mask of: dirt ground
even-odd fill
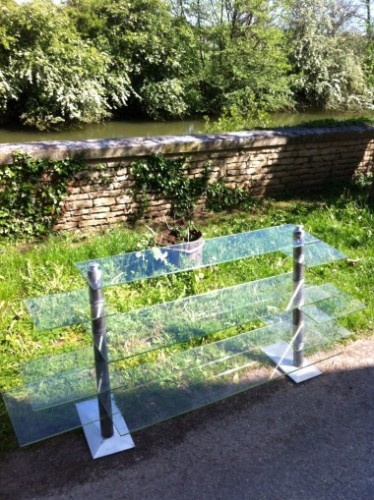
[[[83,434],[78,431],[0,456],[0,499],[119,499],[200,499],[241,499],[266,500],[270,499],[305,500],[343,499],[356,500],[374,499],[374,339],[356,341],[342,348],[344,353],[321,364],[322,376],[297,386],[286,379],[277,380],[267,385],[135,434],[136,449],[92,461]]]

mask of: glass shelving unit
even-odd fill
[[[299,226],[284,225],[260,230],[205,240],[198,245],[191,243],[124,254],[75,264],[87,282],[88,289],[29,299],[24,302],[37,328],[43,330],[82,323],[92,334],[92,347],[30,361],[21,367],[24,384],[3,394],[4,400],[20,445],[24,446],[76,428],[83,427],[93,458],[134,447],[130,433],[252,388],[286,374],[298,382],[319,374],[316,363],[330,356],[329,346],[334,342],[351,334],[336,322],[337,318],[362,309],[363,304],[340,291],[332,284],[315,285],[304,281],[303,269],[344,259],[344,255],[326,243],[303,231]],[[123,313],[105,306],[105,288],[129,283],[258,256],[278,252],[293,258],[294,268],[292,272]]]

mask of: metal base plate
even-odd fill
[[[311,364],[308,360],[304,360],[304,366],[299,368],[293,365],[293,352],[292,347],[286,341],[282,341],[265,347],[261,349],[277,366],[278,368],[296,383],[300,383],[320,375],[323,374],[317,367]]]
[[[135,445],[124,420],[112,395],[112,403],[114,430],[113,436],[109,438],[103,438],[101,434],[98,406],[98,401],[96,397],[76,404],[76,408],[78,412],[89,448],[93,459],[99,458],[129,449],[133,448]],[[122,429],[120,435],[117,429]]]

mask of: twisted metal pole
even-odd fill
[[[293,316],[293,334],[294,338],[293,347],[293,362],[294,366],[301,367],[304,361],[303,348],[304,350],[304,323],[303,312],[301,309],[304,303],[304,263],[305,255],[304,251],[305,235],[303,226],[299,225],[295,229],[293,235],[293,285],[294,291]]]
[[[94,353],[98,401],[101,434],[103,438],[110,438],[113,434],[112,410],[111,401],[109,370],[107,359],[106,328],[104,313],[104,297],[102,287],[102,275],[99,264],[91,263],[88,270],[89,291],[92,331],[94,342]]]

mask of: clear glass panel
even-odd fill
[[[339,295],[340,291],[336,287],[329,283],[320,285],[312,285],[305,282],[305,288],[304,303],[305,305],[320,301],[334,296]]]
[[[332,344],[337,341],[352,335],[350,331],[332,321],[331,320],[322,324],[318,324],[310,318],[306,316],[304,319],[304,335],[305,347],[307,351],[311,352],[313,348]]]
[[[247,355],[247,350],[257,349],[282,340],[292,343],[293,330],[292,323],[292,313],[286,313],[279,323],[247,332],[234,337],[203,346],[166,357],[161,355],[157,361],[126,369],[125,364],[121,372],[123,379],[123,386],[128,390],[133,390],[138,387],[148,384],[158,379],[167,381],[173,374],[179,377],[181,370],[195,369],[214,370],[217,362],[230,363],[238,359],[237,355]],[[306,351],[325,345],[351,335],[348,330],[332,322],[321,325],[317,324],[308,318],[305,323],[304,343]]]
[[[97,391],[95,369],[93,365],[88,369],[79,369],[61,372],[53,377],[47,378],[26,386],[25,389],[28,393],[33,410],[37,411],[56,406],[63,405],[69,402],[74,402],[96,395]],[[112,366],[110,372],[110,382],[112,390],[119,387],[124,384],[121,373],[116,370],[115,366]]]
[[[89,302],[88,289],[83,289],[59,294],[52,294],[25,300],[24,302],[28,311],[32,317],[35,325],[40,330],[46,330],[70,325],[82,323],[90,319],[90,306]]]
[[[177,343],[185,342],[193,338],[200,337],[249,322],[257,323],[261,318],[273,316],[286,308],[292,294],[292,273],[286,274],[215,291],[122,314],[111,316],[106,319],[107,331],[108,360],[113,361]]]
[[[192,410],[251,388],[274,379],[281,375],[261,352],[260,348],[280,341],[292,342],[292,323],[285,319],[277,324],[238,335],[234,337],[166,357],[161,352],[156,362],[120,370],[116,375],[117,388],[113,392],[123,414],[130,431],[133,431]],[[21,446],[82,426],[81,425],[73,402],[34,412],[28,398],[30,386],[16,389],[3,394],[4,400],[18,439]],[[306,318],[305,348],[307,355],[312,355],[310,362],[314,363],[330,356],[330,352],[324,352],[320,347],[351,334],[345,329],[332,323],[317,325],[310,318]],[[84,392],[78,393],[73,385],[75,396],[81,397]],[[121,433],[122,429],[118,426],[117,430]],[[72,372],[71,382],[75,379]]]
[[[200,337],[247,323],[255,318],[260,318],[272,323],[276,321],[291,323],[291,315],[280,314],[289,306],[292,293],[291,273],[237,286],[169,303],[159,305],[108,318],[108,343],[111,361],[189,340],[194,337]],[[92,348],[40,359],[26,364],[23,371],[28,382],[27,388],[34,411],[71,402],[96,394],[96,384]],[[330,284],[319,286],[313,286],[306,289],[306,302],[315,301],[322,305],[324,299],[339,294],[338,290]],[[112,389],[120,387],[123,383],[123,374],[113,364],[110,371]],[[123,327],[132,333],[123,335]],[[248,296],[252,300],[248,304]],[[255,339],[257,334],[253,333]]]
[[[23,446],[81,427],[81,423],[74,403],[67,404],[62,406],[51,408],[36,412],[32,408],[28,399],[28,391],[23,387],[19,387],[15,389],[2,394],[17,438],[20,446]]]
[[[331,298],[312,304],[303,306],[302,311],[318,324],[330,321],[335,318],[346,316],[355,312],[365,309],[365,305],[344,292],[339,292],[339,294]]]
[[[280,250],[293,250],[293,232],[296,226],[292,225],[284,225],[250,232],[237,234],[165,247],[129,253],[75,264],[86,280],[89,265],[94,262],[99,263],[103,274],[103,287],[184,271],[236,260],[270,253]],[[320,241],[306,232],[305,237],[305,245]]]
[[[116,402],[122,412],[130,432],[146,427],[230,396],[274,379],[281,375],[262,352],[261,348],[281,340],[292,343],[292,327],[289,322],[280,323],[239,335],[228,339],[180,353],[164,359],[160,358],[156,362],[128,370],[123,374],[126,385],[114,393]],[[306,353],[314,353],[312,363],[329,357],[330,353],[321,351],[316,353],[316,347],[329,342],[332,337],[336,340],[340,334],[346,336],[346,330],[334,329],[331,324],[317,340],[312,336],[306,339]]]
[[[305,246],[305,263],[306,267],[313,267],[336,261],[343,260],[347,258],[347,256],[333,247],[321,241],[320,242]]]
[[[271,324],[277,321],[277,316],[287,309],[292,309],[292,294],[293,286],[291,273],[282,275],[219,290],[118,315],[111,316],[106,319],[107,331],[108,357],[109,362],[115,361],[177,343],[185,342],[193,338],[203,337],[207,335],[251,322],[255,327],[260,323]],[[308,304],[338,295],[339,291],[331,285],[306,287],[304,303]]]
[[[268,370],[264,369],[261,362],[265,362],[265,357],[256,346],[271,343],[282,337],[284,325],[279,324],[274,332],[271,327],[240,335],[230,339],[187,351],[124,373],[126,385],[118,391],[114,391],[115,399],[130,431],[134,431],[176,416],[229,396],[265,382],[269,379]],[[274,373],[274,377],[279,377],[280,373]]]
[[[35,359],[25,363],[20,367],[25,384],[29,384],[38,381],[42,379],[51,377],[65,371],[73,370],[79,368],[90,368],[94,366],[93,346],[75,351],[64,353],[59,355],[47,356]]]
[[[306,244],[304,249],[305,255],[305,267],[313,267],[332,262],[346,259],[347,256],[326,243],[319,240],[317,240],[310,244]],[[281,251],[291,257],[293,253],[293,249],[286,249]]]
[[[350,331],[334,322],[331,318],[324,323],[318,324],[313,319],[306,315],[304,317],[304,341],[305,349],[312,349],[319,346],[332,344],[336,341],[352,335]],[[292,330],[292,311],[287,311],[279,316],[279,321],[291,325]]]
[[[108,286],[150,277],[163,275],[176,272],[263,254],[279,250],[288,255],[292,255],[292,236],[295,225],[286,225],[267,229],[195,242],[164,248],[156,248],[141,252],[135,252],[97,260],[101,265],[103,273],[103,285]],[[39,331],[86,322],[90,320],[90,310],[87,290],[83,289],[64,293],[45,296],[29,299],[24,302]],[[345,256],[328,245],[306,233],[306,244],[305,248],[306,264],[311,267],[326,262],[345,258]],[[91,261],[76,264],[80,271],[85,274]],[[108,317],[117,312],[107,303],[105,312]]]
[[[308,305],[328,299],[337,296],[341,293],[336,287],[330,284],[316,285],[305,283],[304,302],[303,308]],[[275,309],[273,313],[269,315],[265,315],[261,317],[261,321],[268,325],[272,324],[278,321],[282,321],[286,320],[292,322],[293,296],[291,293],[286,307],[285,307],[280,312]]]
[[[24,300],[27,309],[32,318],[34,323],[38,330],[42,331],[57,328],[84,323],[90,320],[91,316],[88,289],[82,289],[58,294],[54,294],[37,297]],[[106,315],[114,314],[118,312],[109,305],[111,304],[106,303]]]

